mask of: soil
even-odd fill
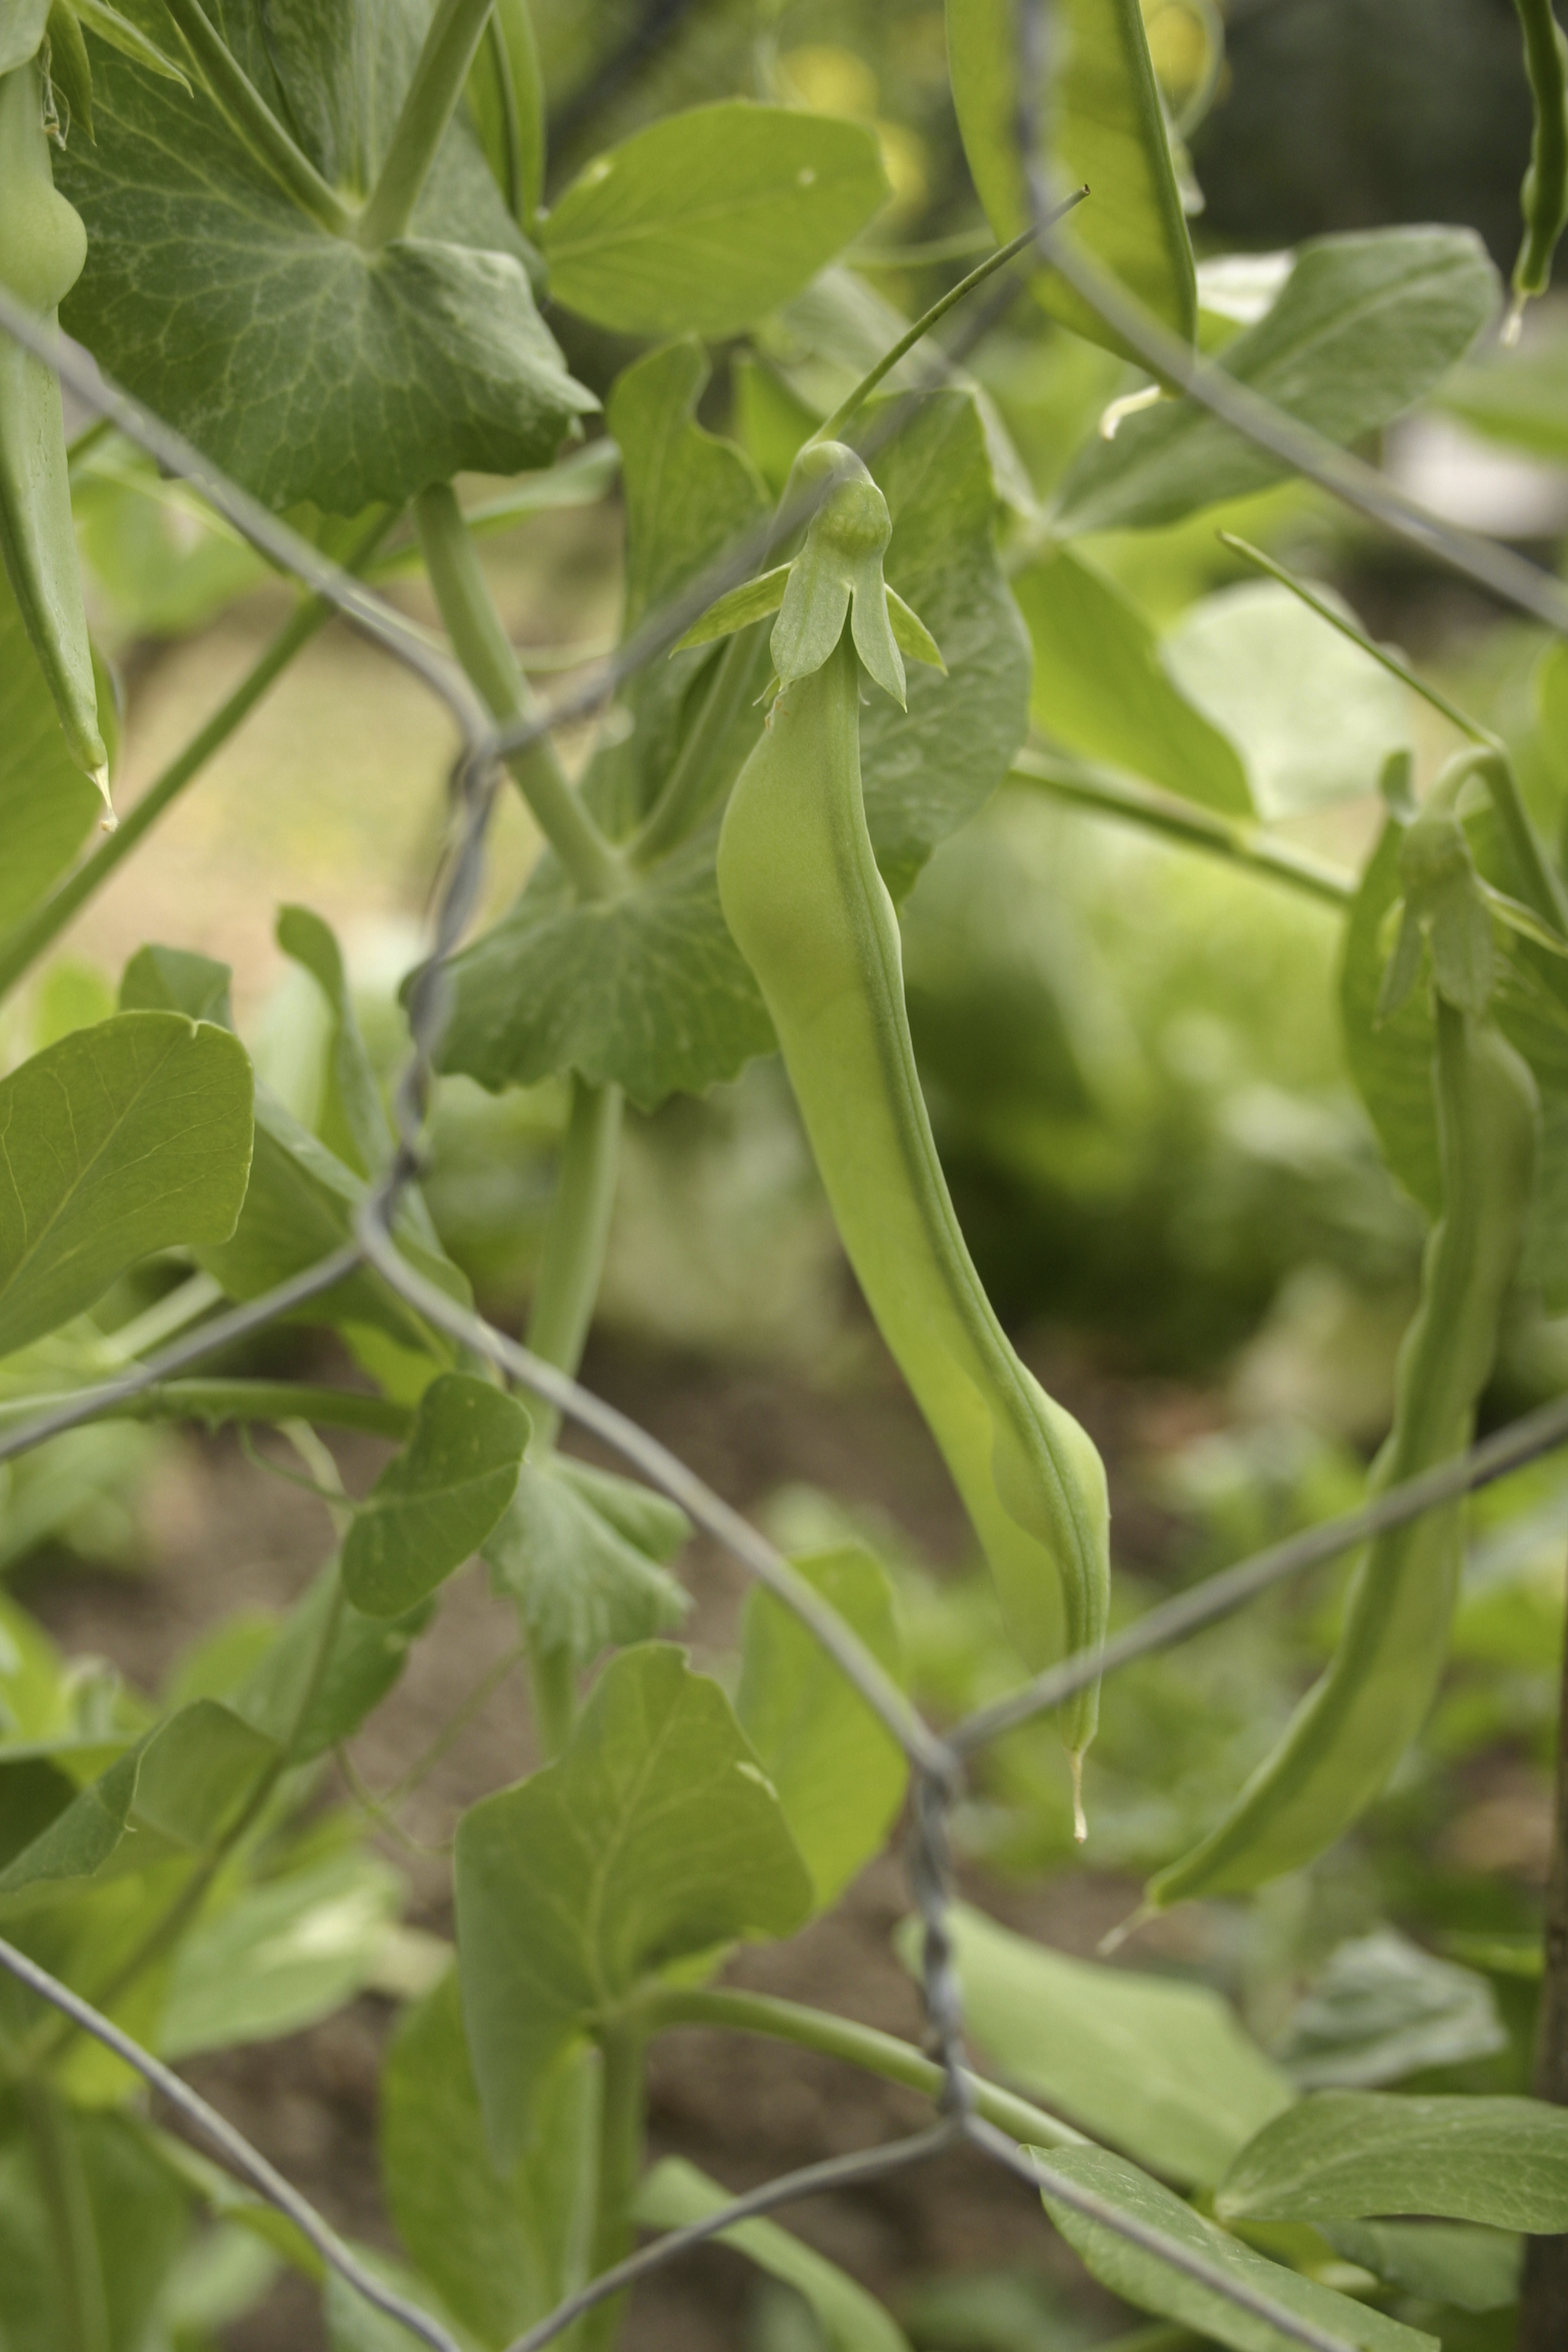
[[[220,1437],[182,1439],[155,1479],[147,1505],[149,1566],[135,1577],[55,1565],[26,1576],[23,1595],[68,1650],[105,1654],[144,1688],[155,1688],[180,1651],[238,1608],[286,1606],[312,1575],[330,1541],[322,1507]],[[588,1381],[668,1443],[722,1494],[752,1511],[784,1482],[802,1479],[886,1511],[936,1559],[961,1553],[963,1518],[919,1422],[890,1373],[826,1394],[784,1374],[659,1358],[617,1347],[590,1355]],[[920,2127],[930,2110],[910,2094],[782,2044],[694,2029],[661,2040],[651,2064],[650,2153],[679,2153],[734,2189]],[[310,2032],[192,2063],[189,2076],[346,2234],[389,2248],[395,2244],[378,2190],[375,2151],[377,2064],[395,2009],[368,1996]],[[975,2158],[956,2154],[855,2192],[792,2208],[788,2225],[896,2305],[914,2281],[954,2271],[1015,2269],[1057,2290],[1092,2335],[1113,2329],[1113,2305],[1097,2299],[1026,2189]],[[909,1906],[900,1863],[891,1853],[869,1867],[834,1911],[786,1945],[744,1949],[730,1966],[730,1981],[814,2002],[916,2041],[922,2026],[913,1986],[892,1952],[891,1932]],[[495,1659],[496,1606],[476,1571],[449,1585],[437,1622],[416,1648],[403,1683],[353,1743],[358,1769],[372,1788],[386,1787],[442,1728]],[[747,2344],[757,2273],[722,2248],[693,2254],[638,2291],[626,2340],[638,2352],[736,2352]],[[532,1762],[524,1693],[513,1676],[468,1726],[402,1815],[405,1830],[424,1846],[444,1846],[464,1805],[518,1777]],[[1135,1895],[1127,1881],[1075,1876],[1032,1890],[970,1884],[992,1910],[1062,1948],[1087,1953]],[[682,1562],[696,1603],[685,1635],[700,1667],[732,1648],[743,1579],[728,1559],[700,1541]],[[325,2342],[313,2289],[284,2275],[263,2305],[227,2334],[229,2352],[316,2352]],[[1136,1393],[1085,1379],[1080,1365],[1070,1400],[1113,1459],[1125,1456]],[[385,1847],[410,1881],[409,1921],[443,1936],[452,1929],[446,1860]],[[385,1454],[374,1440],[333,1441],[348,1485],[362,1491]],[[1122,1528],[1135,1546],[1161,1533],[1132,1502]]]

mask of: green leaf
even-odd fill
[[[740,2222],[719,2233],[715,2242],[730,2246],[803,2296],[817,2319],[830,2352],[909,2352],[908,2340],[889,2312],[845,2272],[781,2226],[763,2219]],[[668,2157],[657,2164],[637,2187],[634,2208],[637,2221],[658,2229],[675,2229],[707,2218],[729,2202],[731,2194],[685,2160]]]
[[[361,1178],[380,1178],[395,1150],[391,1129],[359,1026],[339,945],[330,927],[308,908],[287,905],[280,909],[276,925],[276,938],[282,951],[310,972],[325,997],[332,1023],[328,1045],[325,1096],[317,1132],[329,1149]]]
[[[747,1600],[743,1625],[742,1675],[736,1703],[738,1718],[778,1793],[789,1827],[812,1874],[817,1908],[830,1906],[865,1864],[881,1850],[904,1799],[908,1775],[903,1751],[807,1628],[776,1597],[758,1589]],[[875,1555],[855,1545],[797,1559],[795,1565],[897,1678],[902,1663],[889,1579]]]
[[[219,1844],[279,1759],[277,1744],[226,1706],[204,1697],[179,1710],[108,1767],[0,1872],[0,1906],[25,1909],[70,1883],[98,1878],[107,1868],[141,1870],[176,1853],[205,1854]]]
[[[342,2006],[370,1982],[405,1892],[396,1874],[374,1856],[351,1851],[313,1867],[248,1887],[225,1906],[205,1913],[179,1946],[157,2043],[161,2054],[173,2061],[244,2042],[259,2042],[302,2030]]]
[[[578,906],[553,860],[542,859],[517,908],[455,962],[456,1003],[443,1062],[494,1088],[574,1068],[594,1083],[618,1083],[645,1109],[676,1091],[701,1092],[770,1048],[773,1035],[757,989],[723,922],[712,866],[718,819],[710,818],[618,899]],[[868,821],[883,875],[895,896],[904,895],[937,844],[973,816],[1001,780],[1026,729],[1028,646],[992,543],[994,493],[982,423],[967,393],[933,394],[877,457],[875,470],[894,518],[886,573],[929,625],[949,665],[946,677],[922,668],[909,677],[907,711],[882,696],[861,714],[861,758]],[[590,798],[619,814],[623,830],[651,797],[675,753],[682,710],[675,698],[638,708],[637,731],[590,782]],[[629,493],[659,444],[629,432],[616,395],[611,410],[625,449]],[[748,707],[720,760],[732,778],[761,727],[760,714]],[[733,467],[724,520],[732,523],[739,503]],[[705,552],[717,555],[731,535],[722,530]],[[664,665],[672,673],[700,652]]]
[[[70,1882],[95,1876],[117,1849],[124,1834],[135,1788],[139,1757],[133,1750],[120,1759],[86,1789],[0,1872],[0,1908],[9,1912]]]
[[[1509,2043],[1489,1979],[1427,1952],[1391,1928],[1338,1945],[1319,1981],[1295,2008],[1273,2054],[1303,2089],[1378,2086],[1415,2072],[1496,2054]]]
[[[712,643],[776,612],[783,602],[792,566],[785,562],[721,595],[684,634],[673,650],[678,652]]]
[[[483,1546],[494,1589],[516,1600],[531,1641],[545,1651],[566,1650],[579,1664],[587,1664],[607,1646],[640,1642],[679,1624],[690,1604],[688,1595],[644,1550],[627,1538],[553,1462],[547,1467],[523,1464],[512,1498]]]
[[[330,512],[353,514],[379,500],[395,504],[464,468],[505,474],[548,463],[575,416],[595,404],[571,378],[533,304],[528,248],[495,188],[470,122],[455,118],[406,236],[374,254],[309,220],[252,158],[212,102],[115,54],[95,65],[95,146],[72,142],[58,180],[89,227],[89,261],[66,306],[66,323],[112,374],[267,503],[280,509],[308,499]],[[338,5],[268,17],[267,32],[231,9],[223,25],[244,68],[327,179],[356,201],[374,179],[426,25],[417,0],[338,0]]]
[[[191,488],[160,474],[153,459],[116,436],[92,449],[72,470],[72,504],[82,556],[95,585],[102,592],[121,638],[174,635],[195,633],[271,575],[264,560]]]
[[[868,224],[889,194],[875,134],[866,127],[820,115],[734,101],[679,112],[647,127],[589,163],[553,205],[541,229],[554,297],[573,310],[623,333],[657,336],[690,331],[716,338],[742,332],[795,294]]]
[[[1438,2352],[1437,2341],[1257,2253],[1203,2220],[1170,2191],[1107,2150],[1077,2148],[1049,2153],[1050,2168],[1115,2203],[1122,2211],[1204,2257],[1240,2284],[1272,2300],[1363,2352]],[[1300,2352],[1296,2339],[1098,2222],[1085,2220],[1046,2191],[1045,2203],[1053,2221],[1100,2283],[1135,2306],[1177,2323],[1202,2338],[1245,2352]]]
[[[966,1905],[953,1914],[966,2018],[975,2042],[1012,2081],[1183,2185],[1212,2183],[1266,2122],[1293,2102],[1295,2087],[1248,2039],[1226,2002],[1205,1987],[1073,1958],[1010,1932]]]
[[[43,39],[52,0],[9,0],[4,22],[0,26],[0,74],[7,73],[28,62],[37,51]]]
[[[626,518],[626,569],[622,642],[652,613],[668,604],[710,566],[763,527],[770,506],[762,483],[741,448],[700,425],[695,412],[711,376],[707,356],[690,339],[651,352],[621,373],[608,398],[607,422],[620,449]],[[710,669],[711,655],[678,652],[640,670],[624,690],[624,709],[631,725],[625,740],[595,753],[584,785],[588,798],[605,826],[618,837],[633,828],[658,793],[690,718],[688,699]],[[756,719],[748,711],[725,749],[728,775],[736,772],[755,733]]]
[[[1054,97],[1041,128],[1044,149],[1056,170],[1058,197],[1085,184],[1090,193],[1062,231],[1184,341],[1192,341],[1197,322],[1194,262],[1172,152],[1138,0],[1067,0],[1054,14],[1051,27]],[[972,176],[999,243],[1019,234],[1031,215],[1019,140],[1020,21],[1018,0],[947,0],[948,49],[954,104]],[[1091,340],[1120,351],[1121,342],[1072,289],[1043,269],[1035,279],[1039,299],[1053,315]]]
[[[0,1758],[0,1869],[4,1869],[39,1838],[71,1802],[79,1786],[63,1767],[47,1755],[7,1753]]]
[[[7,577],[0,566],[0,924],[12,924],[23,916],[68,867],[104,810],[98,789],[76,764],[68,749],[51,694],[31,645]],[[100,711],[112,712],[112,698],[100,692]]]
[[[74,15],[110,47],[174,81],[188,92],[191,84],[179,64],[109,0],[67,0]]]
[[[647,1108],[672,1090],[698,1091],[769,1047],[773,1035],[758,992],[722,921],[712,869],[715,825],[711,823],[616,902],[580,907],[552,858],[543,857],[516,908],[456,962],[456,1001],[443,1059],[494,1087],[574,1067],[610,1078],[624,1070],[633,1098]],[[622,373],[609,400],[608,420],[622,451],[627,516],[626,634],[764,519],[767,500],[742,452],[699,426],[694,411],[710,373],[699,346],[684,341],[650,354]],[[585,795],[614,835],[628,833],[655,798],[690,719],[688,698],[715,656],[694,651],[649,666],[626,691],[631,735],[595,757],[585,783]],[[759,724],[748,709],[721,753],[725,773],[737,773]]]
[[[125,1013],[65,1037],[0,1082],[0,1355],[20,1348],[89,1307],[118,1275],[149,1253],[172,1246],[220,1243],[233,1233],[245,1197],[251,1157],[252,1080],[245,1050],[224,1029],[163,1013]]]
[[[368,1186],[261,1086],[255,1102],[255,1142],[248,1189],[232,1240],[195,1251],[197,1262],[236,1300],[252,1299],[316,1264],[353,1238],[356,1219],[369,1194]],[[450,1361],[451,1344],[436,1333],[379,1276],[366,1270],[355,1273],[300,1309],[292,1320],[372,1328],[402,1347]],[[408,1196],[393,1224],[399,1249],[414,1266],[462,1305],[472,1304],[468,1281],[443,1254],[430,1247],[423,1207]]]
[[[1432,389],[1494,315],[1498,278],[1479,241],[1468,229],[1403,228],[1326,238],[1306,245],[1276,303],[1261,321],[1227,345],[1219,362],[1226,372],[1328,439],[1344,446],[1383,426]],[[1253,492],[1286,477],[1290,467],[1216,420],[1189,396],[1126,417],[1113,440],[1088,444],[1068,473],[1053,520],[1063,534],[1163,526],[1210,505]]]
[[[455,1011],[443,1050],[442,1067],[474,1076],[491,1088],[536,1083],[553,1072],[577,1071],[591,1084],[621,1084],[638,1108],[650,1111],[673,1092],[701,1094],[773,1046],[773,1031],[759,992],[723,922],[713,872],[718,823],[713,819],[616,900],[578,904],[553,861],[542,859],[516,909],[455,961]]]
[[[1379,1003],[1388,949],[1384,928],[1401,893],[1399,854],[1404,828],[1391,822],[1367,866],[1348,923],[1340,995],[1347,1063],[1393,1174],[1431,1218],[1440,1215],[1443,1204],[1432,1072],[1434,1030],[1428,989],[1415,988],[1395,1012],[1379,1024]],[[1568,1012],[1562,960],[1515,936],[1499,934],[1503,975],[1492,1009],[1501,1029],[1531,1066],[1540,1091],[1542,1116],[1534,1198],[1519,1279],[1541,1286],[1551,1312],[1568,1307]],[[1516,897],[1521,887],[1491,814],[1486,811],[1467,821],[1466,829],[1482,877]]]
[[[595,2087],[593,2064],[582,2054],[559,2068],[542,2088],[536,2147],[500,2174],[490,2161],[464,2028],[458,1973],[454,1969],[426,1998],[405,2012],[387,2052],[379,2094],[381,2166],[387,2200],[403,2243],[458,2321],[489,2345],[504,2345],[582,2282],[585,2220],[592,2210]]]
[[[101,2269],[105,2325],[102,2352],[139,2352],[155,2338],[159,2306],[172,2268],[189,2233],[189,2212],[184,2196],[133,2125],[118,2115],[84,2114],[61,2105],[58,2122],[73,2144]],[[32,2138],[15,2123],[0,2133],[0,2272],[7,2352],[56,2352],[80,2342],[77,2307],[63,2295],[49,2194],[42,2179]]]
[[[339,1572],[335,1563],[322,1570],[280,1627],[275,1640],[233,1695],[234,1708],[287,1750],[291,1764],[306,1764],[351,1736],[399,1680],[414,1639],[429,1621],[434,1605],[428,1601],[393,1620],[367,1617],[338,1597]],[[334,1610],[337,1615],[323,1664],[321,1646]]]
[[[1464,2311],[1483,2313],[1508,2308],[1519,2300],[1522,2251],[1518,2235],[1474,2225],[1385,2221],[1320,2222],[1317,2226],[1335,2252],[1409,2294]]]
[[[1456,371],[1445,383],[1437,397],[1439,406],[1476,432],[1539,458],[1560,464],[1568,459],[1568,336],[1558,327],[1535,331],[1522,346],[1494,348],[1479,360]]]
[[[694,1535],[693,1524],[680,1507],[651,1486],[597,1468],[571,1455],[556,1454],[552,1458],[555,1475],[576,1491],[624,1538],[650,1559],[662,1564],[673,1558]]]
[[[1245,767],[1233,742],[1182,690],[1170,673],[1152,624],[1131,598],[1105,574],[1064,546],[1054,546],[1013,577],[1012,587],[1028,629],[1035,656],[1030,713],[1035,728],[1059,744],[1121,767],[1205,806],[1243,816],[1255,814]]]
[[[182,1013],[190,1021],[207,1022],[232,1030],[231,966],[202,954],[174,947],[148,943],[135,952],[122,972],[118,999],[120,1011],[160,1011]]]
[[[142,1748],[128,1826],[133,1836],[117,1861],[136,1868],[171,1850],[203,1855],[213,1853],[229,1834],[263,1781],[274,1773],[280,1759],[278,1745],[229,1706],[210,1698],[200,1698],[181,1709],[150,1735]]]
[[[1403,686],[1367,654],[1330,627],[1280,584],[1254,581],[1220,591],[1190,606],[1163,646],[1163,664],[1179,691],[1240,753],[1258,814],[1269,823],[1339,800],[1373,792],[1387,757],[1411,741],[1410,698]]]
[[[356,1514],[342,1549],[343,1591],[353,1606],[373,1618],[403,1616],[479,1549],[511,1500],[530,1429],[529,1414],[514,1398],[483,1380],[463,1373],[447,1373],[434,1381],[421,1397],[413,1431],[405,1447],[382,1473]]]
[[[471,1809],[458,1826],[456,1870],[458,1947],[468,2031],[493,2152],[507,2168],[536,2132],[539,2094],[554,2065],[595,2017],[662,1967],[748,1935],[789,1935],[810,1911],[811,1883],[777,1801],[717,1684],[691,1673],[680,1650],[653,1643],[618,1654],[600,1675],[560,1762]]]
[[[1225,2218],[1306,2220],[1419,2214],[1552,2235],[1568,2231],[1568,2112],[1531,2098],[1500,2096],[1419,2096],[1346,2090],[1313,2093],[1266,2126],[1237,2158],[1217,2192],[1217,2209]]]

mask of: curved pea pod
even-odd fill
[[[1334,1656],[1228,1814],[1199,1845],[1149,1883],[1151,1906],[1253,1887],[1310,1861],[1331,1846],[1378,1795],[1426,1717],[1441,1679],[1462,1559],[1462,1507],[1455,1503],[1376,1538],[1354,1575]],[[1445,1212],[1426,1242],[1420,1305],[1399,1350],[1394,1432],[1373,1466],[1372,1491],[1386,1490],[1452,1457],[1469,1443],[1476,1402],[1492,1366],[1500,1316],[1524,1236],[1531,1194],[1539,1106],[1531,1072],[1491,1021],[1459,1008],[1438,991],[1434,1068],[1445,1191]]]
[[[71,514],[61,398],[58,376],[45,362],[0,331],[0,551],[23,619],[50,688],[72,757],[107,795],[107,769]],[[85,230],[76,211],[54,187],[44,121],[43,86],[35,62],[0,77],[0,282],[43,323],[56,324],[57,306],[80,272],[86,254]]]
[[[819,512],[785,593],[773,653],[784,687],[735,786],[721,834],[717,875],[725,918],[763,993],[844,1245],[873,1315],[941,1448],[991,1566],[1014,1636],[1032,1666],[1102,1640],[1109,1594],[1109,1516],[1102,1464],[1085,1432],[1031,1377],[1005,1337],[973,1265],[942,1177],[915,1066],[904,1002],[898,919],[876,864],[864,814],[858,742],[862,648],[890,668],[871,597],[881,597],[879,553],[889,530],[857,481],[855,496]],[[1064,1735],[1076,1765],[1095,1732],[1099,1693],[1089,1689],[1064,1709]]]
[[[1551,0],[1514,0],[1523,36],[1526,69],[1531,91],[1534,121],[1531,158],[1521,188],[1523,236],[1511,278],[1515,299],[1505,331],[1505,341],[1516,341],[1525,300],[1544,292],[1550,282],[1553,255],[1568,219],[1568,46]]]

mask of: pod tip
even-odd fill
[[[108,765],[103,763],[91,772],[91,780],[102,798],[105,813],[100,821],[100,831],[111,834],[117,830],[119,822],[111,803]]]
[[[1081,1844],[1088,1841],[1088,1823],[1083,1797],[1083,1756],[1081,1751],[1073,1751],[1069,1757],[1072,1783],[1073,1807],[1073,1832],[1075,1843]]]
[[[1528,295],[1522,289],[1515,293],[1501,329],[1500,341],[1504,348],[1512,349],[1520,343]]]

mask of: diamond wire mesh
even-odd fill
[[[500,765],[568,720],[593,716],[627,678],[668,648],[711,601],[754,572],[773,543],[809,519],[809,500],[747,538],[658,612],[581,687],[502,725],[491,725],[462,673],[386,604],[218,472],[196,449],[102,376],[83,352],[43,331],[0,286],[0,328],[47,360],[82,402],[194,488],[260,551],[421,678],[455,718],[464,743],[451,779],[456,824],[432,928],[431,950],[411,993],[409,1057],[395,1094],[396,1156],[360,1217],[354,1241],[270,1292],[212,1320],[185,1339],[0,1436],[0,1463],[132,1397],[324,1294],[349,1272],[369,1265],[430,1321],[471,1348],[504,1376],[601,1437],[800,1616],[903,1748],[913,1772],[906,1861],[922,1934],[921,1976],[929,2047],[942,2071],[936,2125],[901,2141],[783,2175],[693,2224],[668,2231],[567,2299],[507,2349],[541,2352],[588,2309],[738,2222],[805,2197],[876,2179],[963,2143],[1312,2352],[1354,2352],[1354,2347],[1088,2189],[976,2115],[950,1927],[949,1811],[962,1786],[963,1758],[1119,1665],[1184,1639],[1276,1584],[1568,1442],[1568,1398],[1524,1417],[1448,1465],[1235,1566],[1139,1620],[1096,1654],[1079,1654],[941,1735],[927,1725],[867,1649],[773,1545],[646,1431],[424,1280],[396,1252],[391,1224],[402,1195],[421,1171],[421,1136],[448,1011],[447,961],[465,934],[479,897]],[[1153,372],[1362,514],[1567,635],[1568,593],[1538,569],[1427,514],[1377,474],[1193,355],[1058,233],[1046,205],[1038,124],[1032,112],[1023,127],[1038,249]],[[114,2023],[16,1948],[0,1939],[0,1967],[124,2060],[299,2230],[343,2282],[437,2352],[460,2352],[445,2326],[374,2273],[237,2129]],[[1047,48],[1048,8],[1033,0],[1020,11],[1024,90],[1033,89]],[[945,377],[1016,289],[1016,280],[977,306],[963,338],[938,364]],[[897,431],[919,391],[893,401],[858,443],[866,455]]]

